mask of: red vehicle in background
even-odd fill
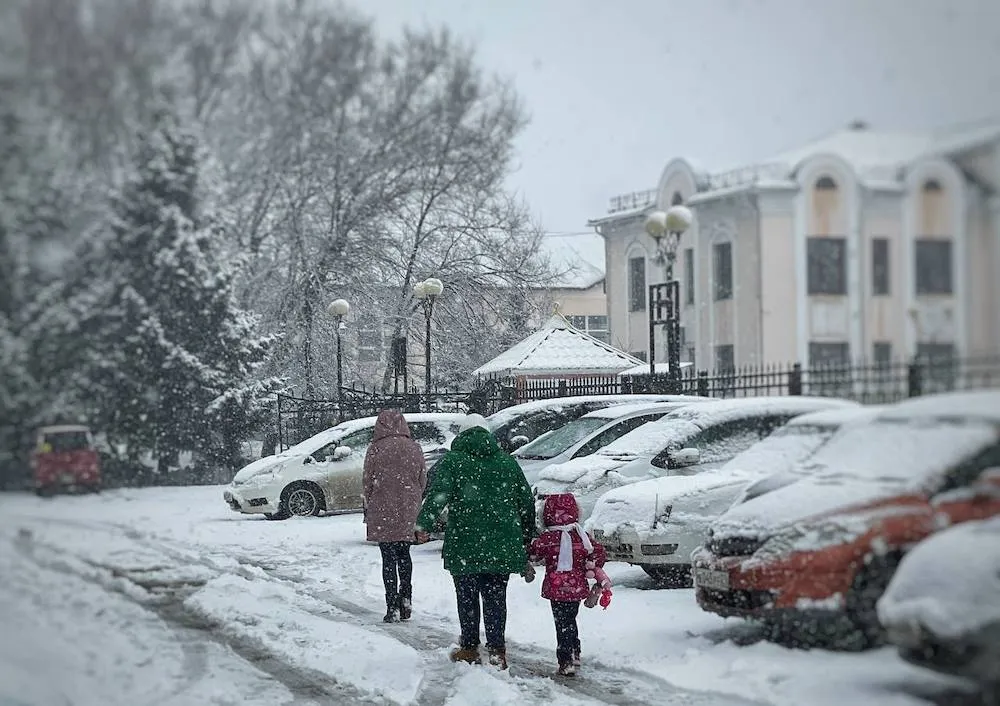
[[[100,490],[101,482],[100,459],[89,428],[81,425],[58,425],[39,428],[37,432],[35,447],[31,457],[31,464],[36,492],[41,496],[53,494],[59,491],[69,491],[96,492]]]

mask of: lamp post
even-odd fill
[[[336,353],[337,386],[338,420],[342,422],[344,418],[343,409],[342,344],[341,335],[342,330],[346,328],[343,319],[350,311],[350,304],[344,299],[336,299],[329,304],[328,311],[335,319]]]
[[[431,411],[432,402],[431,397],[431,321],[435,300],[443,291],[443,284],[441,280],[436,278],[429,278],[414,285],[414,295],[420,303],[425,317],[425,339],[424,343],[425,363],[425,381],[426,411]]]
[[[656,242],[655,262],[664,268],[665,281],[661,284],[650,285],[648,306],[649,318],[649,357],[651,381],[655,371],[655,328],[657,324],[666,324],[668,376],[673,393],[679,392],[680,370],[680,303],[679,282],[673,278],[673,268],[681,236],[691,226],[693,215],[689,209],[681,205],[674,205],[666,211],[657,210],[649,214],[645,222],[645,230]]]

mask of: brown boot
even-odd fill
[[[465,662],[471,664],[482,664],[481,658],[477,647],[460,647],[452,651],[449,655],[452,662]]]
[[[489,648],[489,664],[495,668],[502,671],[508,669],[508,665],[506,657],[506,652],[504,648]]]

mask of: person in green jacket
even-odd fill
[[[416,540],[421,543],[427,541],[428,533],[446,507],[448,512],[443,551],[444,568],[453,575],[461,633],[459,647],[450,654],[452,660],[479,663],[480,615],[482,609],[490,664],[500,669],[507,669],[505,642],[507,584],[511,573],[521,573],[529,581],[527,546],[536,534],[535,506],[530,488],[517,462],[501,449],[480,415],[468,415],[449,451],[439,462],[436,474],[416,522]]]

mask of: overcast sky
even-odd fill
[[[912,129],[1000,116],[1000,2],[994,0],[562,0],[348,0],[393,34],[403,25],[448,25],[460,36],[476,43],[483,67],[513,79],[533,119],[519,142],[519,168],[510,185],[526,197],[548,232],[585,231],[586,220],[604,213],[611,195],[655,187],[664,165],[677,155],[713,170],[738,166],[799,145],[860,118],[881,129]]]

